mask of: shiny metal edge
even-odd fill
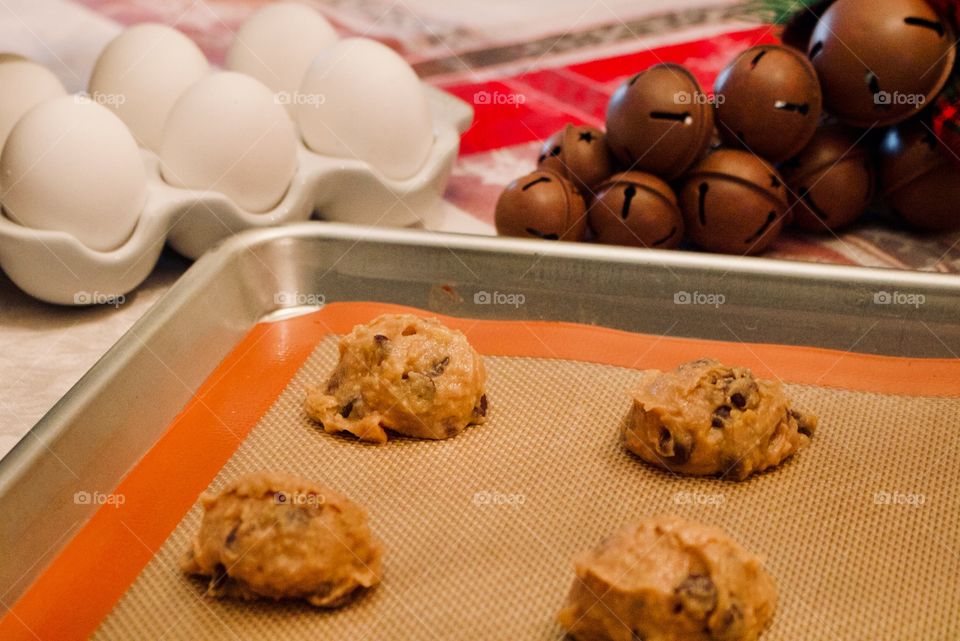
[[[650,250],[584,243],[550,242],[503,237],[428,231],[419,229],[370,227],[335,223],[308,222],[242,233],[229,238],[203,257],[181,281],[203,278],[203,273],[216,269],[235,252],[252,249],[278,239],[302,239],[319,238],[399,244],[411,244],[448,250],[469,250],[538,256],[550,256],[612,263],[617,262],[654,267],[711,269],[724,272],[851,282],[931,287],[960,292],[960,276],[933,272],[909,271],[752,257],[672,250]]]

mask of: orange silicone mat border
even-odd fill
[[[7,641],[70,641],[86,639],[109,612],[265,412],[270,407],[322,339],[329,334],[341,334],[383,312],[425,312],[379,303],[335,303],[309,315],[254,326],[212,373],[159,440],[114,490],[127,498],[121,507],[102,506],[55,558],[0,621],[0,639]],[[792,346],[736,343],[635,334],[605,328],[559,322],[474,320],[441,316],[447,325],[464,331],[478,351],[486,355],[554,358],[585,361],[623,367],[669,369],[685,361],[707,356],[749,367],[762,376],[777,376],[789,382],[880,393],[921,396],[960,396],[960,360],[895,358]]]

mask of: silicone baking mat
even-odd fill
[[[336,361],[336,336],[394,306],[345,302],[304,317],[256,326],[209,379],[166,434],[116,489],[124,503],[104,506],[0,623],[0,639],[99,639],[331,639],[346,640],[561,639],[554,617],[573,579],[571,557],[626,521],[666,511],[723,526],[748,548],[762,555],[780,587],[781,599],[765,641],[804,639],[955,639],[960,629],[960,505],[957,490],[960,474],[958,362],[877,357],[798,347],[741,344],[646,336],[570,324],[442,319],[463,331],[487,359],[489,422],[446,442],[397,439],[379,447],[324,433],[306,419],[301,406],[306,386],[323,381]],[[180,574],[177,563],[199,523],[198,492],[216,489],[243,472],[266,468],[297,473],[341,490],[369,510],[374,531],[386,544],[384,584],[344,609],[328,613],[297,603],[218,601],[202,598],[203,584]],[[644,367],[668,368],[704,355],[752,367],[758,375],[782,377],[797,405],[821,416],[821,426],[810,447],[778,469],[742,483],[679,477],[649,467],[622,450],[618,430],[630,403],[625,393]]]

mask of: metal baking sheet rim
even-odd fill
[[[735,281],[764,283],[757,297],[768,297],[773,309],[794,286],[814,284],[821,288],[805,295],[822,297],[825,287],[856,292],[859,298],[878,292],[915,292],[925,296],[931,318],[960,319],[960,278],[946,275],[749,258],[484,237],[316,222],[244,232],[228,239],[200,259],[37,424],[0,463],[0,512],[10,517],[0,521],[0,585],[10,586],[3,600],[11,605],[97,506],[76,504],[71,498],[78,489],[109,492],[158,437],[209,373],[254,323],[301,312],[296,308],[282,310],[274,295],[280,285],[297,283],[296,261],[286,261],[300,243],[319,241],[342,246],[344,256],[360,244],[386,251],[395,246],[425,256],[453,256],[470,271],[466,261],[478,257],[500,264],[520,260],[537,291],[554,299],[582,287],[588,273],[595,283],[623,268],[633,278],[663,272],[693,279],[730,276]],[[251,252],[264,269],[277,268],[270,292],[259,291],[251,297],[240,258]],[[559,264],[580,280],[547,283]],[[421,283],[445,284],[445,275],[424,270]],[[152,396],[165,382],[175,392],[165,399]],[[176,358],[182,368],[174,373],[161,355]],[[884,310],[891,316],[910,311],[892,305]],[[423,301],[382,300],[423,307]],[[190,347],[201,344],[207,353],[201,358]],[[263,262],[270,250],[274,250],[275,265]],[[490,281],[475,279],[476,287],[493,286]],[[91,459],[78,459],[78,452],[93,452]],[[766,291],[772,282],[778,291]],[[326,271],[336,273],[336,263]]]

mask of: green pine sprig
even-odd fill
[[[820,0],[747,0],[743,6],[744,13],[758,19],[762,22],[781,25],[786,23],[796,14],[801,11],[805,11],[813,5],[818,4]]]

